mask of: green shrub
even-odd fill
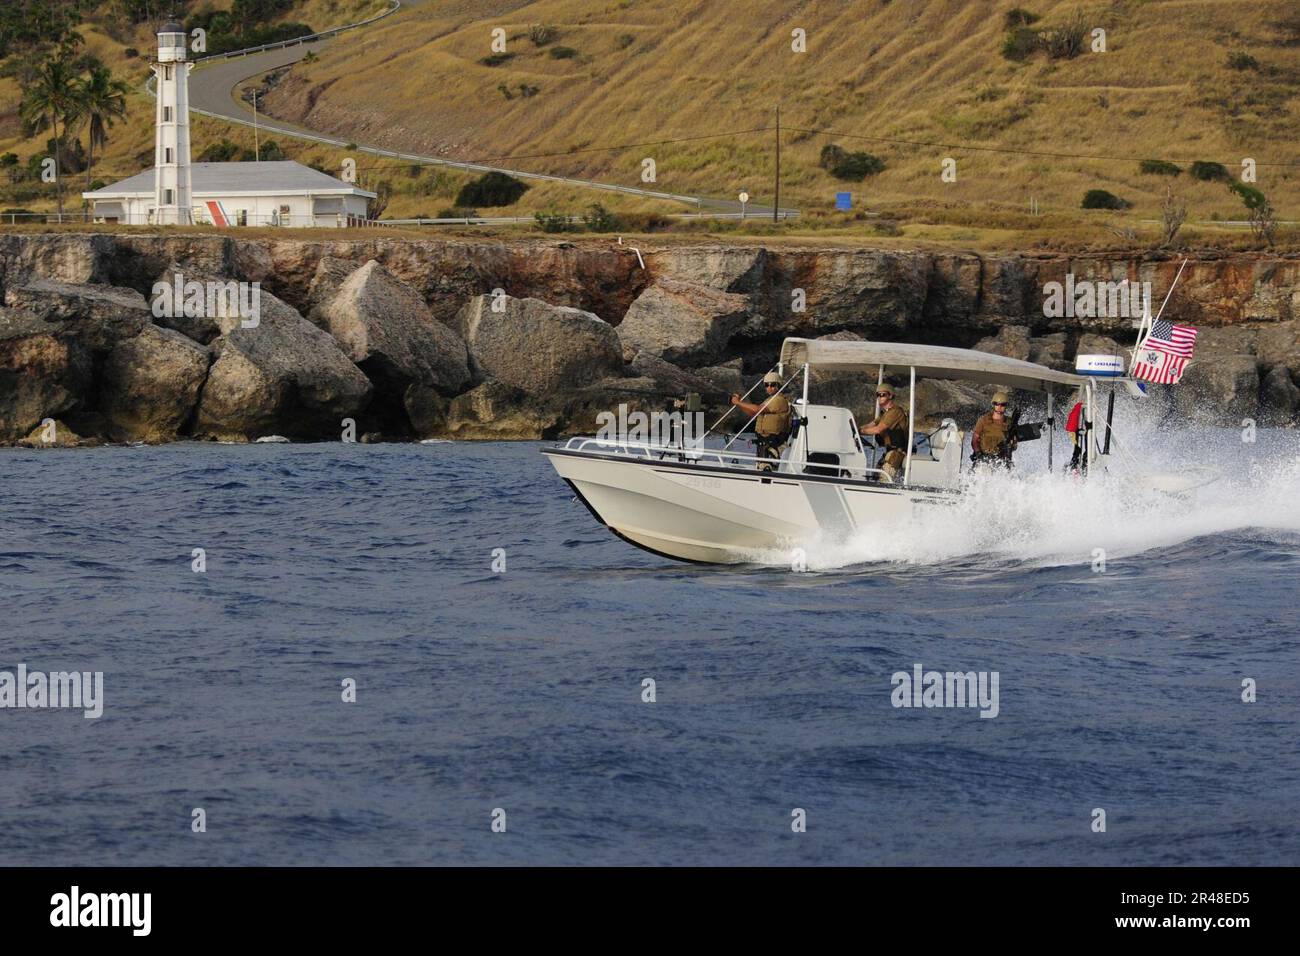
[[[1004,37],[1001,53],[1004,58],[1015,61],[1022,61],[1041,48],[1042,44],[1038,33],[1028,27],[1020,26],[1008,30]]]
[[[829,171],[842,160],[845,155],[845,150],[841,147],[833,143],[829,143],[822,147],[819,157],[819,166]]]
[[[1041,31],[1038,35],[1039,41],[1051,59],[1066,59],[1076,57],[1084,51],[1085,39],[1089,32],[1088,22],[1081,10],[1076,10],[1061,26]]]
[[[225,138],[216,143],[209,144],[198,156],[196,162],[227,162],[234,161],[238,154],[240,147]]]
[[[620,34],[615,40],[615,44],[618,49],[625,49],[631,45],[636,40],[633,34]]]
[[[1122,210],[1131,207],[1131,203],[1103,189],[1092,189],[1087,191],[1082,201],[1082,208],[1089,209]]]
[[[590,232],[612,232],[621,228],[621,223],[618,217],[606,209],[600,203],[593,203],[582,217],[584,223]]]
[[[518,201],[529,188],[526,184],[504,173],[493,170],[464,185],[459,192],[455,201],[457,207],[479,206],[488,207],[508,206]]]
[[[568,59],[576,57],[579,51],[574,48],[566,46],[556,46],[549,49],[549,55],[555,59]]]
[[[1227,62],[1227,66],[1231,69],[1240,71],[1249,70],[1259,70],[1259,64],[1256,59],[1244,51],[1230,53]]]
[[[465,209],[453,207],[444,207],[438,211],[436,218],[451,219],[472,219],[479,217],[478,211],[474,209]]]
[[[1031,26],[1041,18],[1037,15],[1018,7],[1007,11],[1004,15],[1004,26],[1009,29],[1022,26]]]
[[[537,224],[544,233],[556,233],[568,231],[570,227],[567,216],[562,213],[542,211],[537,211],[534,217]]]
[[[1234,181],[1229,184],[1228,188],[1241,199],[1246,208],[1252,212],[1262,208],[1267,202],[1265,195],[1258,189],[1244,183]]]
[[[1182,171],[1178,165],[1170,162],[1161,160],[1149,159],[1140,162],[1140,172],[1144,174],[1169,176],[1176,177],[1180,175]]]
[[[1225,167],[1220,163],[1201,161],[1196,161],[1191,164],[1189,172],[1192,177],[1201,181],[1228,181],[1230,177]]]
[[[843,155],[829,171],[838,179],[849,181],[860,181],[869,175],[873,175],[883,170],[885,166],[884,161],[873,155],[863,152],[848,152]]]
[[[513,58],[515,54],[506,52],[494,53],[482,58],[478,62],[483,65],[490,67],[495,67],[507,62]]]

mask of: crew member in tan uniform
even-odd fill
[[[753,419],[757,439],[757,457],[779,461],[786,441],[789,435],[791,423],[791,405],[779,391],[782,383],[781,377],[775,372],[768,372],[763,379],[765,391],[768,397],[761,403],[744,402],[738,394],[731,394],[731,404]],[[762,471],[773,471],[775,465],[760,461],[757,468]]]
[[[893,388],[885,382],[877,388],[876,396],[880,412],[873,422],[860,428],[862,436],[876,436],[877,444],[887,450],[878,466],[884,473],[884,477],[891,482],[895,480],[904,465],[907,445],[910,435],[910,423],[906,411],[895,402]]]
[[[972,433],[972,462],[977,465],[988,464],[1010,469],[1012,463],[1012,455],[1018,443],[1011,429],[1011,423],[1006,411],[1011,397],[1004,391],[999,391],[992,397],[993,409],[979,418]]]

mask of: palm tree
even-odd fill
[[[77,81],[71,58],[63,55],[47,58],[37,70],[35,79],[25,92],[21,107],[21,117],[31,130],[38,132],[51,128],[54,132],[57,202],[61,221],[63,212],[62,146],[68,125],[79,115],[81,85]]]
[[[113,78],[110,69],[102,65],[94,65],[79,86],[80,116],[88,125],[88,148],[86,178],[86,190],[90,191],[95,150],[104,148],[108,141],[107,130],[126,115],[126,95],[129,89],[125,82]]]

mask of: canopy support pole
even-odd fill
[[[910,482],[910,468],[912,457],[914,441],[913,432],[913,424],[915,413],[915,399],[916,371],[913,365],[909,370],[909,411],[906,431],[907,435],[907,447],[904,471],[904,486]]]
[[[1094,417],[1094,383],[1091,379],[1086,383],[1085,396],[1086,448],[1086,466],[1090,477],[1092,473],[1093,457],[1093,449],[1095,442],[1093,425]]]
[[[1053,446],[1054,428],[1053,405],[1053,394],[1049,391],[1047,394],[1047,414],[1046,416],[1048,428],[1047,461],[1048,472],[1051,473],[1053,469]]]

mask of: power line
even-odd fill
[[[854,139],[917,147],[964,150],[1065,159],[1081,159],[1116,162],[1141,162],[1151,160],[1176,163],[1191,163],[1197,161],[1182,159],[1162,159],[1148,156],[1138,157],[1101,155],[1072,152],[1068,153],[1003,147],[927,142],[838,132],[831,130],[816,130],[786,126],[789,130],[844,139]],[[1256,167],[1300,167],[1300,162],[1256,162]],[[1223,165],[1231,165],[1234,161]]]

